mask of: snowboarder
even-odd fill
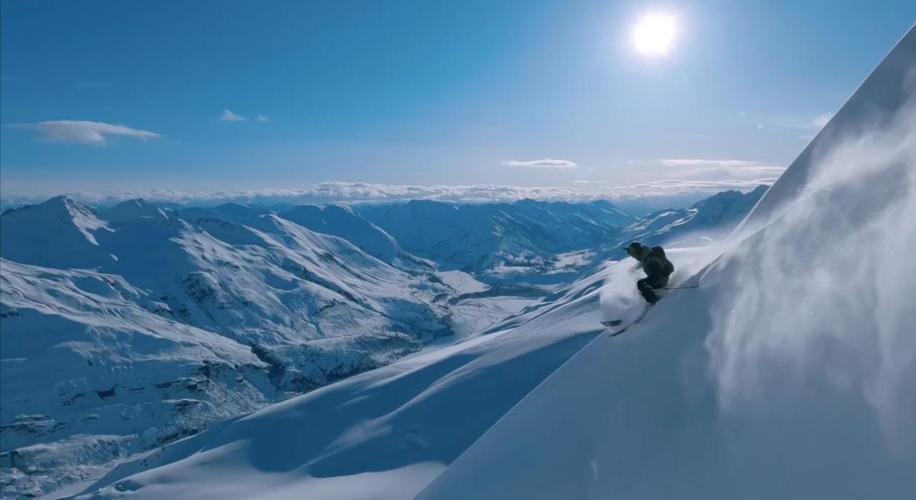
[[[653,304],[660,299],[653,289],[665,288],[668,284],[670,275],[674,272],[674,266],[667,258],[663,248],[659,246],[649,248],[637,242],[633,242],[625,249],[630,256],[639,261],[647,276],[637,281],[637,286],[641,294],[648,303]]]

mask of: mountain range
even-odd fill
[[[98,476],[121,459],[201,431],[216,423],[412,355],[480,335],[513,318],[532,314],[564,296],[567,284],[595,265],[624,239],[642,235],[656,242],[688,230],[722,231],[755,203],[763,189],[748,194],[724,193],[688,210],[670,211],[639,220],[607,202],[567,203],[530,201],[458,205],[426,201],[370,206],[299,206],[278,211],[236,204],[207,207],[168,208],[137,199],[97,210],[64,197],[3,212],[0,225],[2,358],[3,377],[0,430],[4,490],[35,495],[65,482]],[[652,222],[667,217],[673,222],[656,227]],[[637,233],[640,227],[652,228],[652,233]]]

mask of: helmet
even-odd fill
[[[648,249],[639,243],[638,242],[634,242],[629,245],[626,248],[627,253],[638,260],[641,260],[648,253]]]

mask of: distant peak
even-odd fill
[[[31,208],[56,212],[65,212],[70,215],[83,214],[93,214],[96,212],[89,207],[84,205],[65,195],[58,195],[38,204],[24,207],[22,208]]]
[[[70,227],[80,232],[92,245],[97,245],[93,232],[100,230],[110,230],[104,221],[98,218],[95,210],[78,202],[67,196],[59,195],[38,204],[26,206],[14,211],[7,212],[4,216],[8,216],[22,224],[44,228],[44,230],[58,231],[62,227]]]
[[[74,200],[68,196],[64,195],[58,195],[47,200],[39,205],[52,206],[65,206],[78,205],[78,203]]]
[[[142,198],[136,198],[134,199],[130,199],[119,203],[112,208],[124,208],[145,207],[149,207],[154,205]]]
[[[124,201],[103,212],[103,217],[113,221],[117,220],[121,221],[134,218],[159,219],[157,218],[167,219],[168,217],[158,206],[141,198],[137,198]]]

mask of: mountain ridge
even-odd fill
[[[0,465],[14,477],[17,491],[40,491],[59,480],[56,470],[78,477],[94,477],[111,461],[198,431],[227,418],[411,356],[415,352],[492,332],[493,325],[523,313],[541,300],[554,301],[564,293],[555,286],[593,266],[594,250],[552,255],[550,251],[569,247],[536,248],[555,263],[524,270],[545,275],[553,285],[486,284],[459,270],[441,271],[438,263],[412,255],[392,236],[351,208],[306,206],[278,211],[232,203],[211,207],[173,209],[139,199],[96,210],[62,196],[38,205],[5,212],[2,221],[2,305],[4,386]],[[593,203],[587,207],[526,201],[511,209],[500,204],[485,211],[506,238],[537,225],[558,231],[577,218],[584,234],[612,242],[614,233],[602,234],[593,219],[604,215],[621,221],[612,204]],[[183,347],[170,332],[197,338],[196,348]],[[108,425],[117,412],[149,415]],[[54,395],[39,405],[35,398],[50,386]],[[462,208],[433,205],[447,215]],[[543,240],[554,246],[560,232]],[[48,372],[57,374],[53,383],[44,380]],[[440,219],[433,218],[427,224],[437,228]]]

